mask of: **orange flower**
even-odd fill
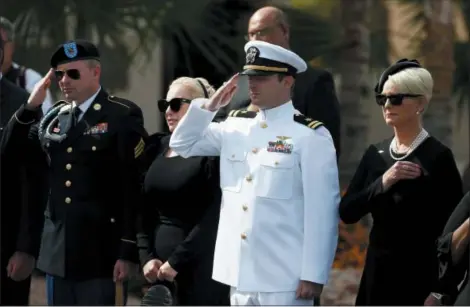
[[[361,223],[357,223],[352,225],[347,225],[341,222],[340,221],[339,230],[339,239],[337,251],[333,266],[335,269],[339,269],[351,267],[362,269],[364,265],[368,240],[368,235],[369,231],[365,225]]]

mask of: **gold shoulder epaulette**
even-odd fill
[[[115,103],[124,107],[129,108],[130,108],[128,101],[124,99],[111,95],[109,95],[108,98],[109,101],[113,103]]]
[[[257,113],[253,111],[239,110],[233,110],[231,111],[230,111],[228,116],[231,117],[248,118],[255,118]]]
[[[315,120],[312,119],[303,115],[304,114],[295,114],[294,117],[294,121],[295,121],[312,129],[316,129],[324,125],[322,122]]]

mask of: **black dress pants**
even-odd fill
[[[70,279],[47,275],[46,280],[47,302],[49,306],[70,306],[74,305],[89,306],[106,306],[115,305],[122,302],[125,306],[127,299],[127,283],[124,283],[121,289],[117,288],[117,286],[111,278],[107,278],[91,279],[82,281],[70,280]],[[121,291],[120,296],[121,302],[116,302],[116,291]]]

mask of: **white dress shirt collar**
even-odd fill
[[[79,117],[81,118],[86,112],[95,99],[98,94],[101,90],[101,86],[94,95],[93,95],[81,104],[79,106],[80,110],[82,111]],[[72,107],[75,107],[76,105],[76,103],[74,101],[72,104]]]
[[[263,109],[259,110],[259,115],[262,120],[267,121],[272,121],[287,116],[291,116],[292,112],[294,108],[291,100],[290,100],[285,103],[279,106],[273,108],[267,109]]]

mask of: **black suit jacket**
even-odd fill
[[[2,266],[0,269],[4,270],[12,254],[17,250],[37,257],[39,251],[40,239],[44,217],[43,213],[46,201],[44,197],[45,181],[38,173],[40,169],[36,163],[37,153],[32,148],[25,146],[24,141],[17,139],[11,138],[11,133],[28,133],[28,129],[21,127],[14,131],[6,129],[3,134],[4,127],[17,109],[27,101],[29,95],[26,91],[7,80],[3,78],[0,81],[0,121],[2,133],[1,142],[1,160],[0,164],[1,182],[1,262]]]
[[[339,102],[336,95],[333,77],[328,71],[308,66],[307,70],[297,76],[292,100],[295,108],[303,114],[315,120],[322,121],[332,136],[336,150],[338,159],[340,154],[340,109]],[[214,120],[220,121],[225,119],[231,110],[239,109],[248,107],[250,102],[246,80],[241,80],[239,89],[228,106],[220,110]]]
[[[26,102],[29,96],[29,93],[3,77],[1,77],[0,82],[0,106],[1,110],[0,117],[0,124],[1,128],[5,127],[5,126],[14,113],[17,111],[20,106]]]
[[[76,126],[68,130],[66,139],[59,143],[44,139],[42,129],[38,138],[38,125],[32,125],[29,135],[12,135],[11,138],[21,139],[37,148],[41,148],[40,139],[44,149],[43,164],[48,163],[47,172],[50,189],[38,266],[43,271],[50,274],[75,279],[112,278],[115,261],[119,259],[138,262],[136,239],[136,217],[140,194],[140,167],[139,158],[144,149],[144,140],[148,137],[143,125],[142,110],[132,102],[112,96],[110,96],[102,89]],[[37,116],[36,112],[22,108],[15,114],[22,123],[31,123]],[[20,122],[12,120],[7,128],[14,130],[16,126],[22,126]],[[56,107],[65,106],[66,102],[60,102]]]

